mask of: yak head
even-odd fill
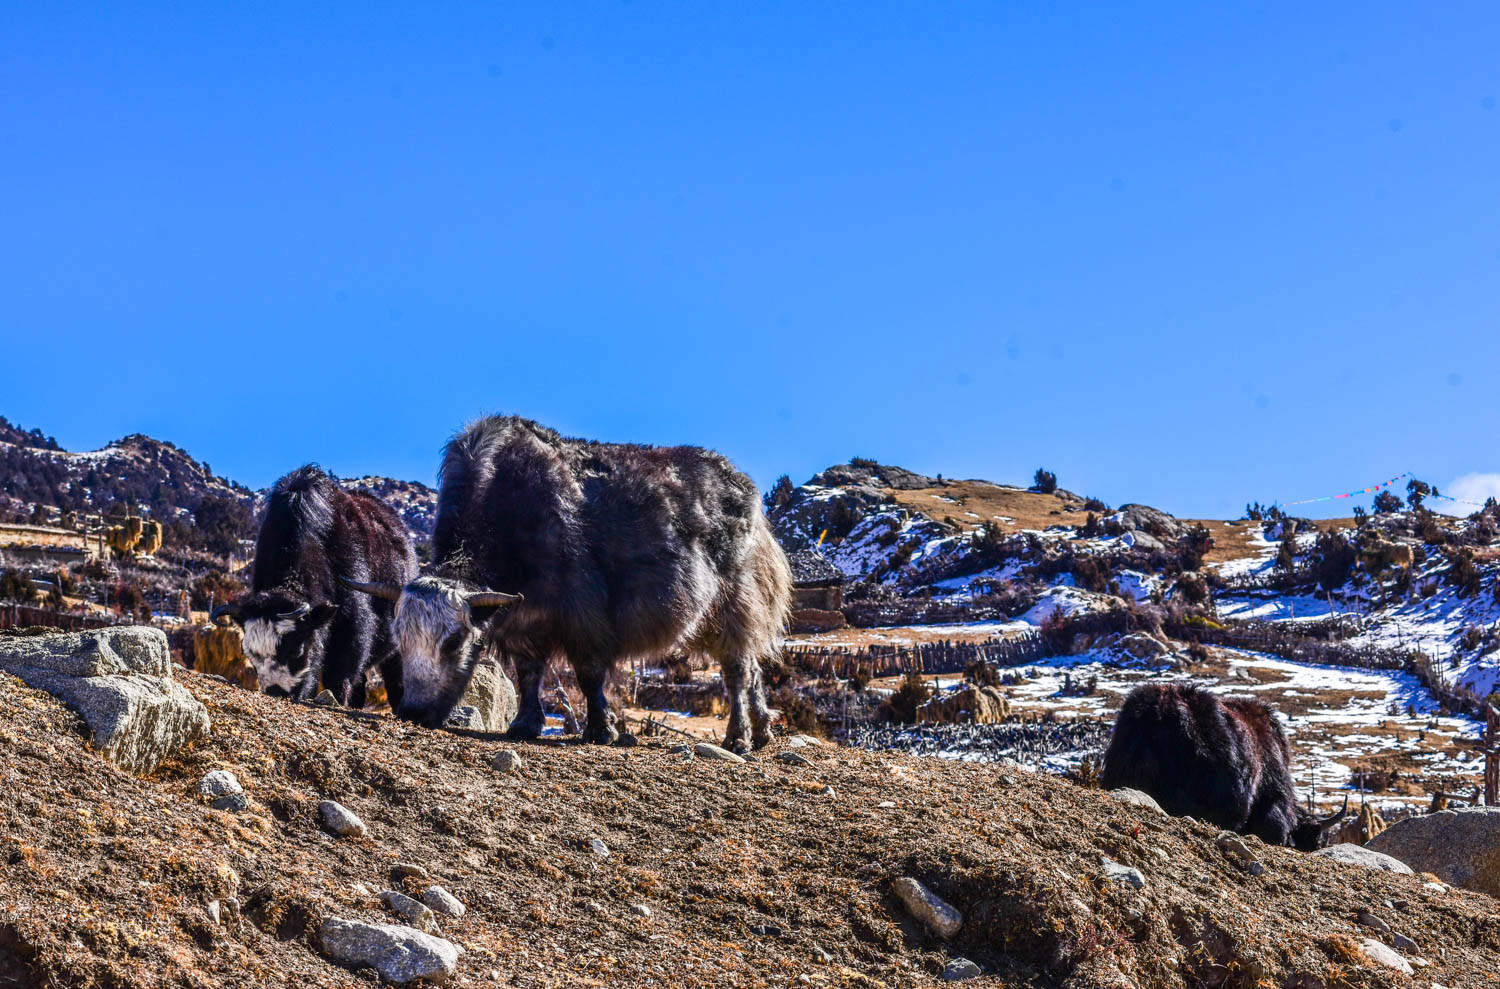
[[[1325,817],[1318,817],[1304,811],[1299,813],[1297,824],[1289,834],[1289,843],[1299,850],[1307,852],[1315,851],[1327,845],[1329,840],[1329,833],[1348,813],[1348,796],[1346,795],[1341,810]]]
[[[254,670],[262,690],[274,696],[292,696],[310,673],[307,657],[307,646],[317,632],[330,621],[336,612],[335,606],[325,602],[314,605],[294,590],[280,588],[247,595],[212,611],[211,622],[226,616],[244,629],[243,652]]]
[[[462,697],[482,651],[483,631],[500,608],[520,600],[520,596],[472,587],[462,581],[426,575],[403,586],[382,583],[345,581],[350,587],[395,602],[390,632],[402,661],[402,697],[395,712],[398,717],[434,728],[441,726]]]

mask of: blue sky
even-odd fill
[[[1192,515],[1236,514],[1248,499],[1292,501],[1370,484],[1409,469],[1437,483],[1500,469],[1493,441],[1500,309],[1500,9],[1492,5],[1259,5],[1231,10],[1172,5],[666,4],[300,4],[129,6],[0,5],[0,338],[18,368],[0,377],[0,413],[83,450],[136,430],[172,440],[254,487],[302,462],[432,481],[441,442],[470,416],[514,411],[590,438],[717,446],[766,486],[859,454],[930,472],[1022,482],[1044,464],[1071,490]]]

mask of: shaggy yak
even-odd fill
[[[771,738],[761,663],[776,662],[789,609],[791,578],[787,559],[770,532],[755,485],[719,454],[698,448],[608,444],[566,438],[529,420],[491,416],[475,423],[447,444],[442,464],[434,544],[435,574],[407,583],[367,581],[354,586],[395,604],[393,633],[404,663],[404,698],[397,715],[433,727],[442,724],[463,693],[477,661],[486,648],[513,660],[518,677],[519,712],[508,734],[517,739],[537,738],[543,729],[542,678],[548,659],[559,654],[571,662],[588,707],[584,741],[605,744],[617,738],[604,690],[606,675],[620,657],[656,658],[683,651],[708,654],[720,663],[731,706],[725,746],[744,751]]]
[[[1171,815],[1189,815],[1237,832],[1256,835],[1268,843],[1312,851],[1325,844],[1327,832],[1347,813],[1347,795],[1343,810],[1323,819],[1299,810],[1286,737],[1273,712],[1261,702],[1246,698],[1221,698],[1199,687],[1179,684],[1141,685],[1129,693],[1119,713],[1104,760],[1101,783],[1107,789],[1130,787],[1151,795]]]
[[[365,701],[365,674],[370,665],[378,664],[393,706],[400,702],[402,668],[388,633],[392,604],[354,591],[339,578],[403,583],[417,576],[417,564],[404,524],[388,506],[368,493],[346,491],[323,470],[309,464],[282,477],[272,490],[258,536],[250,592],[214,611],[213,619],[225,614],[244,628],[243,649],[266,693],[305,701],[325,685],[342,704],[361,708]]]

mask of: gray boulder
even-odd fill
[[[1128,804],[1166,816],[1166,812],[1153,797],[1140,790],[1129,788],[1119,788],[1107,791],[1111,797]]]
[[[457,969],[458,948],[447,940],[405,926],[368,924],[357,921],[333,918],[325,921],[319,932],[319,948],[324,955],[339,964],[353,968],[373,968],[390,984],[405,985],[421,979],[437,985],[443,982]]]
[[[1398,859],[1367,847],[1350,843],[1340,843],[1317,850],[1313,855],[1330,859],[1334,861],[1392,873],[1410,875],[1414,871],[1407,865]]]
[[[1368,842],[1366,847],[1393,856],[1417,871],[1433,873],[1446,883],[1500,897],[1500,807],[1473,807],[1404,819],[1394,824]]]
[[[473,708],[477,716],[477,724],[472,721],[464,726],[491,732],[501,732],[508,729],[518,710],[518,696],[514,686],[504,672],[491,663],[481,662],[476,667],[467,689],[459,702],[459,706],[468,706]]]
[[[149,773],[184,746],[209,734],[210,720],[205,706],[172,679],[167,639],[160,629],[142,626],[123,626],[99,630],[31,636],[0,636],[0,670],[13,674],[31,687],[52,693],[82,715],[92,734],[92,741],[104,757],[128,770]]]

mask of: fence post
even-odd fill
[[[1486,757],[1484,779],[1484,800],[1486,806],[1496,806],[1500,801],[1500,712],[1493,704],[1485,704],[1487,726],[1486,727],[1485,745]]]

